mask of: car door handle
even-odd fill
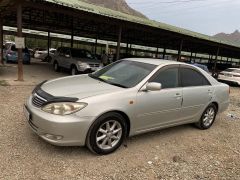
[[[213,91],[209,89],[208,92],[210,94],[214,93],[213,92]]]
[[[183,96],[179,93],[176,93],[175,97],[178,98],[182,97]]]

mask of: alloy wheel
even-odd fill
[[[57,71],[58,69],[58,64],[56,62],[54,65],[54,70]]]
[[[122,135],[122,127],[120,123],[118,121],[114,120],[110,120],[101,125],[96,134],[96,143],[99,148],[103,150],[108,150],[115,147],[121,139]]]
[[[71,70],[71,75],[76,75],[76,68],[74,66]]]
[[[203,122],[204,126],[208,127],[209,126],[211,125],[214,120],[215,116],[215,109],[212,107],[210,107],[205,113],[203,117]]]

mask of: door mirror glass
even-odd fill
[[[149,91],[160,91],[162,87],[161,83],[151,82],[146,85],[146,89],[144,90]]]

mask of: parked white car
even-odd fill
[[[219,73],[218,80],[221,81],[228,83],[237,84],[235,85],[240,85],[240,68],[231,68],[227,69]]]
[[[28,100],[24,109],[25,114],[30,126],[34,132],[49,143],[62,146],[86,146],[92,151],[99,154],[107,154],[116,150],[122,143],[126,137],[160,129],[183,124],[194,123],[199,129],[207,129],[211,127],[215,120],[216,115],[227,109],[229,102],[229,86],[219,82],[202,69],[186,64],[172,61],[152,59],[124,59],[116,62],[94,73],[87,75],[72,76],[43,82],[37,86]]]
[[[36,51],[35,52],[34,57],[38,59],[42,59],[40,60],[47,62],[51,62],[51,59],[52,61],[54,55],[56,51],[56,49],[52,48],[50,48],[49,51],[49,56],[48,58],[48,53],[47,49],[40,49]]]

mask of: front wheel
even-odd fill
[[[120,147],[123,141],[126,136],[126,124],[124,119],[120,114],[116,113],[109,113],[107,114],[102,116],[96,120],[90,129],[88,135],[86,145],[87,143],[87,146],[91,151],[100,155],[104,155],[109,154],[113,152]]]
[[[210,104],[205,110],[202,115],[201,118],[197,124],[196,122],[196,125],[198,128],[203,130],[208,129],[212,126],[215,120],[217,112],[217,109],[215,105],[214,104]]]
[[[76,67],[74,66],[72,66],[70,70],[71,75],[73,76],[78,74],[78,71]]]
[[[59,72],[60,69],[59,66],[57,62],[54,62],[53,66],[55,71],[58,72]]]

